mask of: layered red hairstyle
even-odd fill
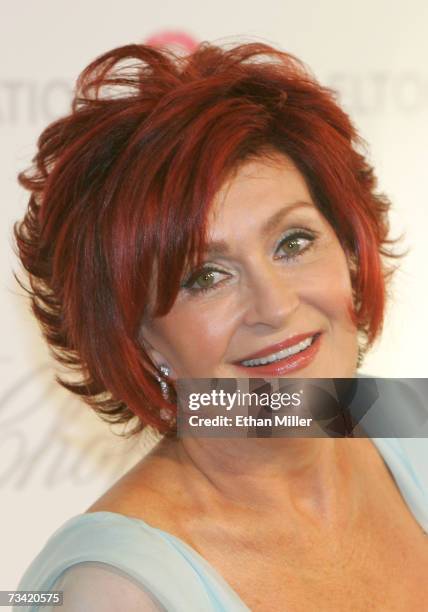
[[[134,433],[148,425],[171,436],[174,428],[160,417],[164,405],[154,367],[138,337],[143,316],[164,316],[174,303],[187,262],[203,258],[208,211],[216,193],[233,170],[248,158],[279,152],[289,156],[305,178],[315,203],[334,228],[349,259],[354,296],[354,319],[368,347],[381,331],[385,304],[386,256],[393,256],[388,238],[388,199],[377,193],[375,176],[363,153],[363,144],[346,113],[336,104],[334,92],[320,85],[301,62],[294,57],[264,44],[246,44],[225,48],[204,43],[186,57],[143,45],[130,45],[110,51],[93,61],[78,78],[70,114],[54,122],[41,133],[33,167],[19,175],[20,182],[31,194],[25,218],[14,226],[18,253],[28,276],[33,311],[56,358],[79,374],[76,382],[56,376],[59,383],[85,400],[110,422],[125,422],[137,416]]]

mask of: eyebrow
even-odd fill
[[[311,202],[301,200],[297,200],[285,206],[268,218],[263,225],[260,232],[261,236],[264,237],[277,228],[288,215],[296,209],[309,207],[314,209],[314,204]],[[217,241],[211,241],[206,244],[206,253],[211,256],[216,255],[226,254],[230,252],[229,244],[223,240],[219,240]]]

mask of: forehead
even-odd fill
[[[263,157],[244,162],[225,182],[215,197],[208,216],[208,236],[210,240],[218,240],[245,228],[249,231],[258,231],[262,226],[266,232],[269,228],[269,219],[275,225],[279,218],[291,211],[317,210],[315,206],[304,178],[290,159],[282,154],[274,154],[267,158]]]

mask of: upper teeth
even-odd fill
[[[262,358],[246,360],[241,362],[243,366],[255,366],[262,365],[275,362],[297,353],[305,349],[310,346],[312,342],[314,337],[310,337],[297,344]]]

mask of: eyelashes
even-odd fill
[[[190,294],[204,294],[222,286],[232,274],[212,264],[206,264],[189,274],[180,286]],[[317,233],[304,229],[297,229],[287,232],[279,241],[276,245],[274,259],[278,260],[295,261],[308,251],[314,244],[317,238]]]
[[[315,238],[316,238],[314,234],[309,232],[306,230],[295,230],[290,234],[284,236],[280,241],[275,252],[280,248],[287,246],[289,250],[279,257],[275,259],[295,259],[307,251],[314,242]]]

